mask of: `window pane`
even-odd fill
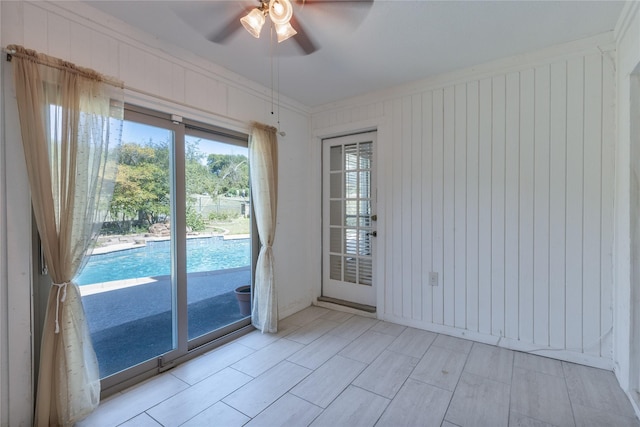
[[[360,154],[359,169],[371,169],[372,167],[373,151],[373,147],[371,142],[366,143],[360,143]]]
[[[338,226],[343,225],[342,218],[342,201],[330,201],[330,225]]]
[[[357,226],[358,202],[349,200],[345,202],[346,207],[345,216],[345,225],[353,227]]]
[[[369,171],[362,171],[360,173],[359,190],[358,194],[359,198],[371,198],[370,192],[371,184],[370,180],[371,172]]]
[[[358,168],[358,145],[356,144],[344,145],[345,155],[345,170],[354,170]]]
[[[351,254],[357,254],[357,241],[358,233],[356,229],[348,229],[350,228],[344,230],[345,236],[345,246],[344,253]]]
[[[357,254],[365,256],[371,255],[371,239],[370,230],[359,230],[359,235],[358,246],[359,250]]]
[[[333,280],[342,280],[342,257],[340,256],[331,255],[330,258],[330,278]]]
[[[331,148],[330,153],[330,170],[333,171],[341,171],[342,169],[342,147],[340,146],[336,146]]]
[[[172,179],[174,135],[172,131],[125,120],[123,127],[122,145],[119,155],[119,167],[109,216],[103,224],[97,245],[81,273],[75,280],[79,286],[88,323],[102,378],[113,374],[172,350],[176,345],[175,329],[176,319],[174,311],[176,286],[172,279],[174,245],[171,224],[173,198]]]
[[[358,172],[346,172],[345,175],[345,198],[358,198]]]
[[[372,259],[360,258],[359,260],[358,267],[359,283],[365,285],[372,286]]]
[[[342,247],[342,229],[337,227],[330,227],[330,252],[341,253]]]
[[[343,198],[342,187],[342,174],[337,174],[335,173],[330,175],[330,198]]]
[[[357,283],[357,259],[353,257],[345,257],[344,260],[345,264],[344,269],[344,281],[353,283]]]
[[[250,238],[250,217],[248,148],[194,136],[185,135],[185,182],[186,186],[187,262],[188,338],[193,339],[223,327],[250,315],[250,300],[249,287],[251,283]]]

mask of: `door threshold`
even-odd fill
[[[327,303],[349,308],[368,313],[375,314],[376,312],[376,307],[374,306],[347,301],[329,297],[321,296],[317,298],[317,302]]]

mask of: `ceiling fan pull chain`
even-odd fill
[[[271,98],[271,114],[274,115],[274,82],[273,59],[273,25],[271,25],[270,28],[270,70]]]

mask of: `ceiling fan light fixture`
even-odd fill
[[[277,39],[278,43],[282,42],[293,36],[297,34],[297,31],[293,28],[289,22],[283,24],[274,24],[276,29]]]
[[[293,8],[291,4],[290,0],[270,0],[269,5],[269,15],[273,23],[277,25],[279,24],[281,25],[288,24],[293,14]]]
[[[264,13],[260,10],[256,8],[250,11],[247,15],[240,19],[240,21],[245,29],[255,38],[259,38],[261,30],[265,22],[265,18]]]

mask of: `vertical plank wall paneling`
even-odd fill
[[[439,272],[439,285],[432,288],[432,317],[431,322],[437,324],[444,324],[444,249],[445,245],[444,240],[445,231],[444,200],[445,171],[444,164],[444,90],[434,90],[433,95],[432,112],[433,116],[432,123],[432,150],[433,156],[431,161],[432,171],[431,175],[432,179],[431,186],[432,191],[431,208],[433,222],[428,226],[432,231],[432,254],[431,271]]]
[[[385,276],[379,282],[386,290],[382,317],[407,324],[452,331],[471,336],[504,339],[523,349],[557,349],[591,361],[611,358],[612,294],[611,256],[613,209],[614,70],[608,59],[598,52],[540,64],[527,68],[427,90],[385,101],[386,109],[361,107],[389,117],[391,140],[378,140],[380,179],[386,180],[385,257]],[[315,113],[314,126],[321,129],[324,116],[341,121],[340,110]],[[439,286],[428,285],[431,271],[439,273]]]

